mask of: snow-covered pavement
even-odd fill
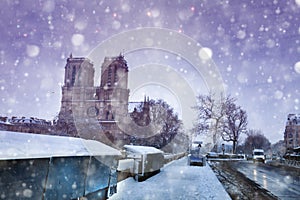
[[[211,168],[207,165],[203,167],[195,166],[188,166],[186,157],[179,160],[169,163],[162,168],[160,173],[150,178],[143,182],[136,182],[132,177],[118,183],[117,189],[117,193],[108,199],[111,200],[151,200],[155,199],[160,200],[178,199],[191,200],[189,199],[198,200],[207,200],[205,199],[224,200],[231,199],[215,175]]]

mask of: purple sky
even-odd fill
[[[61,89],[63,82],[66,59],[71,52],[75,56],[83,57],[88,55],[96,46],[113,35],[138,28],[149,27],[167,28],[186,35],[211,50],[213,60],[220,72],[225,84],[226,92],[237,98],[239,103],[248,113],[249,124],[248,128],[260,129],[272,143],[284,138],[283,133],[287,115],[291,113],[299,113],[300,103],[299,87],[300,79],[300,0],[244,0],[212,1],[208,0],[198,1],[133,1],[49,1],[38,1],[34,0],[12,1],[0,1],[1,10],[0,33],[1,42],[0,47],[0,116],[22,116],[52,119],[57,115],[60,107]],[[135,63],[129,59],[128,63],[130,69],[130,62]]]

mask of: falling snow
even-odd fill
[[[199,51],[199,57],[203,60],[208,60],[212,58],[212,54],[213,54],[212,50],[210,48],[204,47],[205,48],[201,48]]]
[[[294,67],[295,71],[300,74],[300,61],[298,62],[294,65]]]
[[[85,57],[98,45],[112,36],[126,31],[148,27],[164,28],[184,34],[199,44],[198,51],[188,53],[199,57],[203,63],[212,59],[218,68],[226,87],[226,92],[233,95],[238,94],[238,102],[248,113],[250,128],[261,129],[269,138],[273,142],[283,138],[282,132],[287,114],[298,112],[299,106],[300,92],[298,88],[300,72],[299,54],[300,50],[300,23],[300,0],[274,1],[265,0],[257,1],[204,1],[200,3],[194,0],[188,2],[178,1],[141,2],[136,0],[115,2],[105,1],[90,1],[86,3],[79,1],[56,1],[52,0],[40,1],[28,0],[30,1],[1,1],[1,24],[0,66],[1,70],[0,81],[1,94],[0,103],[0,116],[30,116],[53,119],[59,111],[64,68],[67,58],[72,52],[73,56]],[[183,68],[182,75],[186,79],[195,80],[192,71],[179,65],[186,59],[172,51],[174,58],[169,54],[165,60],[174,61],[174,65],[178,71]],[[150,38],[145,38],[144,44],[150,47],[161,43]],[[129,70],[135,67],[137,56],[133,56],[128,59]],[[135,44],[135,38],[126,38],[123,43]],[[257,116],[265,116],[264,123],[257,123]],[[39,106],[32,106],[32,102],[36,103],[38,98]],[[118,49],[118,52],[126,52],[126,49]],[[195,88],[196,91],[202,92],[202,88]],[[180,45],[179,41],[173,47]],[[255,96],[253,101],[248,100]],[[209,75],[216,76],[214,72]],[[276,114],[277,118],[272,118]]]
[[[27,45],[26,51],[28,56],[30,57],[34,57],[38,56],[39,52],[40,52],[40,48],[38,46],[34,45]]]
[[[79,46],[83,44],[84,40],[84,36],[81,34],[75,34],[73,35],[71,41],[72,39],[72,44],[75,46]]]

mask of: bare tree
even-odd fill
[[[233,153],[236,153],[236,148],[238,141],[239,138],[242,133],[246,133],[247,127],[247,115],[245,110],[235,104],[236,99],[233,98],[229,96],[227,96],[224,103],[225,113],[225,115],[223,123],[223,129],[222,134],[221,134],[224,141],[231,142],[233,143]]]
[[[147,112],[143,111],[145,105],[141,103],[136,109],[136,113],[135,119],[139,120],[140,119],[147,119],[149,116],[150,123],[154,124],[152,131],[153,135],[145,138],[131,137],[130,142],[134,144],[152,146],[159,148],[161,148],[165,146],[172,141],[177,134],[183,134],[182,130],[183,126],[182,121],[178,117],[173,108],[163,100],[151,100],[147,102],[146,108],[148,106]],[[140,121],[139,124],[143,124]]]
[[[194,132],[208,134],[208,133],[212,134],[213,142],[216,148],[217,141],[221,136],[224,141],[233,141],[233,151],[235,154],[238,140],[241,134],[246,132],[247,122],[247,115],[245,110],[241,109],[241,107],[236,105],[236,99],[231,97],[230,95],[226,96],[222,95],[218,96],[214,94],[210,93],[207,95],[199,95],[197,101],[198,99],[198,104],[194,107],[198,112],[198,120],[195,125]]]
[[[272,153],[272,155],[277,156],[283,156],[285,154],[286,150],[284,140],[280,140],[274,144],[271,145]]]
[[[197,101],[197,106],[193,107],[198,111],[198,120],[196,124],[195,125],[194,132],[198,133],[207,134],[209,131],[212,135],[213,141],[214,146],[217,142],[217,140],[222,130],[222,120],[225,114],[225,110],[223,102],[224,98],[222,94],[218,99],[216,95],[210,92],[208,95],[200,95],[197,97],[198,103]]]
[[[266,151],[270,149],[271,145],[270,141],[264,136],[260,130],[249,129],[247,133],[248,137],[245,140],[244,145],[245,153],[246,153],[250,154],[254,148],[258,148],[263,149]]]
[[[160,144],[161,142],[163,147],[164,146],[172,140],[175,136],[177,134],[182,131],[182,129],[181,131],[183,125],[181,120],[179,119],[177,114],[171,106],[161,99],[156,101],[152,100],[150,102],[150,116],[152,123],[159,124],[161,124],[162,129],[161,129],[160,133],[160,137],[157,137],[157,140],[160,140]]]

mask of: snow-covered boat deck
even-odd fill
[[[71,137],[35,134],[4,131],[0,131],[0,160],[35,158],[65,157],[72,156],[103,156],[112,155],[121,156],[121,152],[109,146],[97,141]]]

